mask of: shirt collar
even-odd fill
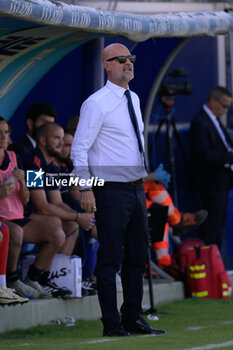
[[[46,160],[43,153],[39,147],[37,145],[34,150],[34,154],[36,155],[40,158],[42,163],[43,163],[41,167],[43,168],[43,167],[45,168],[50,166],[53,165],[57,167],[59,167],[55,160],[53,160],[49,163],[47,164]]]
[[[36,149],[36,142],[27,132],[26,134],[30,141],[34,149],[35,147]]]
[[[213,121],[217,121],[217,118],[209,108],[205,105],[203,105],[203,108],[207,114]]]
[[[109,81],[108,79],[106,85],[106,86],[117,95],[118,95],[118,98],[119,96],[121,99],[124,94],[126,90],[126,89]]]
[[[10,160],[9,156],[7,151],[4,151],[5,155],[2,163],[0,167],[1,170],[6,170],[9,164]]]

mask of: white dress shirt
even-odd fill
[[[34,149],[35,147],[36,149],[36,145],[37,145],[35,140],[27,133],[26,134],[26,135],[30,141]]]
[[[125,89],[108,81],[105,86],[90,96],[83,104],[81,108],[79,123],[74,138],[71,150],[71,158],[73,162],[75,173],[80,179],[87,179],[92,176],[109,181],[125,182],[134,181],[147,176],[144,164],[143,154],[139,152],[138,142],[133,125],[130,118],[128,110],[127,99],[124,94]],[[131,96],[137,118],[140,133],[143,146],[144,144],[143,131],[144,127],[141,114],[139,98],[135,93],[131,91]]]

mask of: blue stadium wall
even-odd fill
[[[58,123],[65,126],[68,119],[73,116],[79,114],[80,107],[83,101],[90,93],[94,91],[93,86],[94,71],[92,73],[92,59],[85,56],[85,43],[69,53],[54,66],[49,71],[32,89],[15,111],[10,119],[13,129],[12,137],[14,141],[25,132],[23,119],[26,110],[29,105],[35,102],[40,101],[48,102],[54,106],[58,113]],[[188,74],[185,80],[191,83],[193,93],[189,96],[177,95],[175,100],[176,108],[176,120],[178,123],[190,121],[192,117],[205,100],[208,92],[211,87],[216,84],[218,80],[217,49],[217,41],[216,37],[195,37],[190,39],[182,50],[177,56],[168,71],[181,68],[187,70]],[[150,39],[144,42],[138,43],[131,42],[123,39],[114,37],[105,39],[106,45],[112,42],[121,42],[125,44],[138,56],[135,65],[135,78],[130,84],[131,88],[139,94],[141,101],[142,112],[144,110],[147,98],[157,73],[164,61],[180,39],[163,38],[155,39]]]

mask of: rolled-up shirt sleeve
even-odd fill
[[[75,134],[71,149],[71,158],[73,162],[74,170],[75,175],[79,177],[79,179],[83,179],[88,180],[91,176],[89,166],[88,153],[95,141],[98,135],[102,125],[103,121],[103,114],[100,107],[97,102],[92,100],[88,99],[83,104],[81,108],[79,122]]]

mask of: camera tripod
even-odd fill
[[[158,127],[155,133],[155,140],[156,142],[161,131],[162,126],[165,124],[166,126],[166,139],[168,147],[169,158],[171,170],[170,169],[171,175],[171,190],[174,202],[177,207],[178,203],[178,198],[177,187],[176,176],[175,153],[175,139],[178,146],[183,160],[185,165],[186,169],[188,168],[188,162],[181,142],[180,137],[175,124],[174,117],[175,112],[174,101],[174,96],[161,96],[160,101],[163,106],[165,111],[165,115],[163,117],[159,116],[159,122]],[[149,154],[151,151],[149,149]]]
[[[155,133],[155,141],[157,141],[160,132],[163,125],[165,124],[166,128],[166,137],[168,148],[171,170],[171,180],[173,200],[176,206],[178,205],[178,198],[176,180],[175,152],[175,138],[184,162],[186,168],[188,168],[188,162],[185,155],[178,131],[177,130],[174,119],[175,110],[174,105],[174,101],[175,95],[170,96],[164,96],[160,96],[160,101],[163,107],[164,107],[165,115],[159,117],[159,122],[158,127]],[[157,265],[152,262],[151,257],[151,252],[152,242],[160,241],[163,240],[164,228],[163,229],[156,227],[156,222],[154,227],[150,227],[149,235],[148,256],[148,278],[150,297],[150,301],[151,305],[150,309],[144,313],[149,314],[157,313],[161,312],[154,307],[154,301],[151,269],[152,271],[152,263],[154,269],[160,276],[168,281],[174,281],[174,278],[162,270]],[[161,217],[162,213],[155,212],[150,213],[151,217]],[[153,143],[149,150],[149,155],[151,154],[153,145]],[[158,210],[156,207],[152,210]],[[161,234],[157,234],[158,231]]]

